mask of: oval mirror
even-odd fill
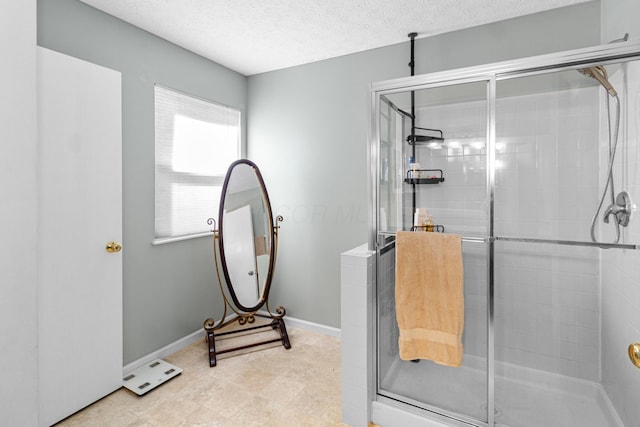
[[[267,299],[272,278],[274,246],[274,232],[271,207],[263,179],[257,166],[249,160],[241,159],[231,164],[228,170],[223,185],[219,213],[219,238],[221,263],[228,290],[235,305],[243,311],[254,311],[259,309]]]

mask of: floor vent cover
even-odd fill
[[[160,359],[157,359],[142,366],[123,378],[123,385],[125,387],[138,395],[142,395],[180,374],[183,369],[170,364]]]

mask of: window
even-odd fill
[[[207,223],[208,218],[217,218],[221,189],[227,169],[232,162],[240,158],[241,148],[241,130],[240,111],[155,85],[155,244],[187,238],[209,232],[211,228]]]

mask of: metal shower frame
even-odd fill
[[[379,149],[380,135],[380,96],[403,92],[413,92],[417,90],[448,86],[459,84],[485,82],[487,87],[486,179],[488,231],[485,237],[463,237],[463,241],[486,244],[487,268],[487,423],[472,420],[474,424],[485,427],[493,427],[495,423],[495,399],[494,287],[495,241],[502,241],[555,244],[560,245],[640,250],[640,244],[615,244],[574,241],[509,237],[496,235],[494,227],[494,204],[496,149],[496,94],[497,82],[517,78],[600,65],[640,60],[640,42],[626,42],[580,49],[484,65],[376,82],[370,85],[368,155],[369,161],[368,180],[369,206],[369,226],[368,249],[377,253],[394,243],[393,233],[379,232],[378,210],[380,161]],[[372,334],[372,352],[374,372],[369,373],[374,380],[369,382],[375,389],[369,391],[374,400],[386,400],[377,393],[377,331]],[[449,419],[467,423],[471,420],[438,408],[437,413]],[[374,315],[374,326],[377,330],[377,316]],[[373,274],[376,279],[375,284],[377,288],[377,274]],[[377,256],[374,264],[377,271]]]

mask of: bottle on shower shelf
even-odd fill
[[[409,179],[413,179],[414,177],[414,176],[413,172],[415,163],[414,162],[414,157],[412,156],[409,157],[408,170],[408,176],[407,176]]]
[[[415,162],[415,160],[413,156],[411,156],[409,160],[409,169],[408,178],[411,179],[415,179],[419,178],[418,174],[418,170],[420,166],[419,164]]]
[[[423,226],[424,231],[431,232],[435,231],[434,230],[434,226],[433,219],[431,215],[428,215],[426,220],[424,221]]]

